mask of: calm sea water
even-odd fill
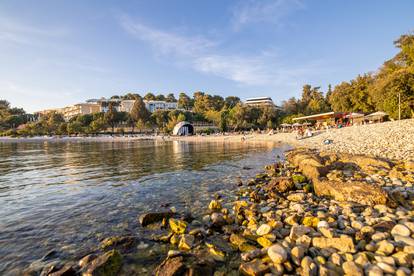
[[[256,143],[201,143],[142,141],[126,142],[38,141],[36,142],[0,142],[0,274],[12,274],[37,263],[49,250],[57,250],[60,259],[71,259],[96,247],[100,240],[105,237],[143,231],[138,225],[137,216],[146,211],[159,210],[162,205],[174,206],[179,211],[189,211],[196,215],[203,213],[207,203],[216,191],[231,196],[231,192],[236,186],[237,178],[247,179],[262,170],[263,166],[275,160],[283,150],[272,144]]]

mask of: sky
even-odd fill
[[[131,92],[143,95],[148,92],[166,94],[183,92],[192,95],[196,90],[223,96],[235,95],[242,99],[261,96],[270,96],[278,104],[291,97],[300,97],[303,84],[319,85],[324,92],[329,84],[336,85],[343,81],[348,81],[365,72],[375,72],[384,61],[392,57],[397,51],[393,43],[400,35],[414,31],[414,0],[389,1],[385,0],[308,0],[216,0],[202,1],[180,0],[117,1],[101,0],[73,0],[69,1],[43,0],[0,0],[0,99],[7,99],[13,106],[22,107],[28,112],[74,104],[90,99],[124,94]]]

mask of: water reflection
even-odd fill
[[[64,257],[72,258],[93,248],[102,237],[116,234],[135,233],[142,231],[137,224],[136,215],[145,211],[158,209],[161,204],[172,204],[179,210],[187,209],[194,213],[201,213],[212,192],[231,190],[236,182],[236,177],[246,178],[256,173],[265,164],[273,160],[276,153],[273,144],[213,143],[193,143],[156,141],[114,142],[81,142],[77,141],[60,142],[0,143],[0,275],[15,268],[23,268],[52,249],[59,250]],[[243,167],[253,168],[243,171]]]

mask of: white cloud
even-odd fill
[[[258,23],[262,22],[267,23],[271,23],[276,25],[280,25],[282,23],[282,19],[293,11],[305,7],[301,0],[249,0],[247,1],[242,1],[232,9],[232,18],[231,22],[234,30],[239,30],[245,25],[253,23]]]
[[[319,64],[302,64],[297,68],[291,65],[286,65],[281,58],[276,55],[272,52],[262,52],[254,56],[235,53],[226,54],[221,52],[219,47],[222,43],[205,38],[200,36],[190,37],[169,32],[150,27],[139,22],[135,22],[130,18],[125,16],[121,18],[121,26],[130,34],[135,38],[149,44],[157,55],[161,55],[165,59],[169,58],[168,62],[186,66],[202,73],[216,76],[233,81],[241,85],[258,86],[276,86],[281,84],[292,87],[300,85],[299,82],[301,77],[306,76],[320,72]]]

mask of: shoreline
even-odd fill
[[[45,137],[23,138],[0,138],[0,143],[5,142],[59,141],[82,141],[105,142],[130,142],[147,140],[162,141],[208,142],[243,142],[247,143],[256,142],[269,142],[287,144],[293,147],[302,147],[316,149],[323,151],[340,153],[359,154],[391,159],[414,160],[414,123],[414,119],[405,119],[407,120],[389,122],[367,125],[354,126],[324,131],[315,132],[313,136],[301,140],[297,140],[294,133],[277,133],[272,135],[264,134],[248,134],[244,136],[239,134],[202,136],[200,135],[182,137],[172,136],[154,136],[150,135],[133,137],[112,137],[108,136],[102,137]],[[331,144],[325,144],[324,140],[330,140]]]

